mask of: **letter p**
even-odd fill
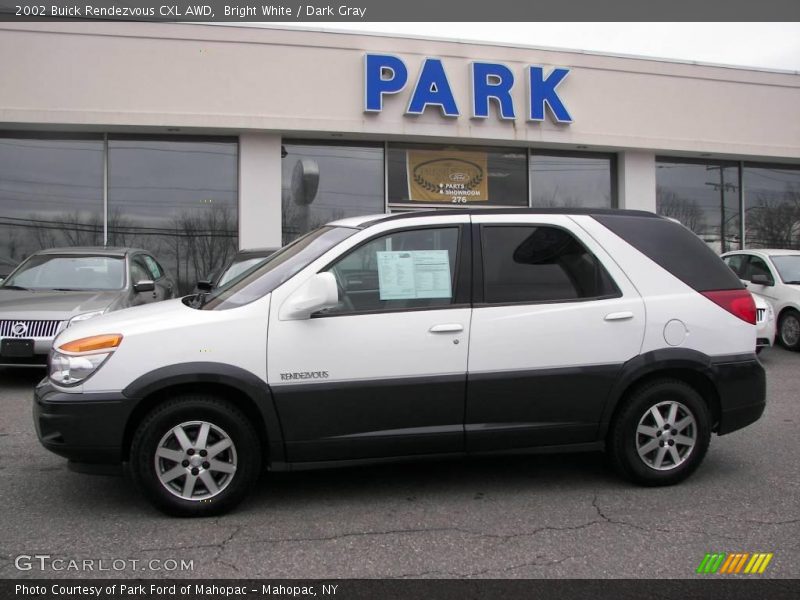
[[[384,94],[392,94],[400,92],[407,82],[408,76],[407,68],[400,58],[390,55],[366,54],[364,79],[365,93],[365,112],[381,112],[383,107],[382,103]]]

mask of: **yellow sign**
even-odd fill
[[[486,152],[407,150],[407,164],[409,199],[416,202],[421,202],[463,204],[473,202],[488,202],[487,157]]]

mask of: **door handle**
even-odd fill
[[[632,319],[634,316],[633,312],[627,311],[623,311],[625,312],[620,312],[610,313],[604,317],[604,321],[618,321]]]
[[[458,333],[463,331],[463,326],[460,324],[454,323],[452,324],[441,324],[432,326],[429,330],[432,333]]]

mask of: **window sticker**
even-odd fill
[[[390,300],[436,298],[448,298],[452,297],[449,250],[426,250],[422,251],[377,251],[380,300]]]

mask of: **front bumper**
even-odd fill
[[[34,393],[33,418],[37,434],[42,445],[48,450],[75,462],[93,464],[120,464],[123,460],[123,440],[125,427],[135,402],[120,393],[66,393],[55,390],[46,378],[36,388]]]
[[[766,404],[766,376],[764,368],[758,360],[754,358],[715,363],[713,367],[720,404],[720,416],[717,433],[723,435],[740,429],[758,420],[763,414]]]

